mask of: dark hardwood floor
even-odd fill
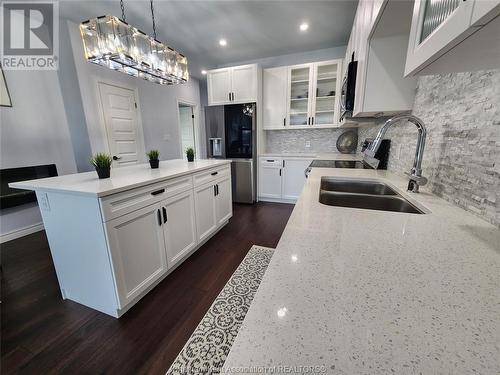
[[[121,318],[115,319],[68,300],[62,301],[48,245],[44,232],[40,232],[3,244],[1,250],[2,273],[1,278],[1,373],[44,374],[164,374],[183,346],[211,304],[253,244],[271,247],[276,246],[292,210],[293,205],[266,203],[260,203],[253,206],[234,205],[234,216],[226,226]]]

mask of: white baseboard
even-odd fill
[[[289,199],[275,198],[259,197],[258,200],[259,201],[265,202],[280,203],[295,204],[297,200],[293,199],[294,200]]]
[[[0,235],[0,243],[4,243],[24,236],[40,231],[44,229],[43,223],[39,222],[41,223],[34,224],[30,226],[13,231]]]

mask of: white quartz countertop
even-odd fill
[[[238,368],[239,373],[250,373],[249,365],[263,368],[277,366],[320,366],[319,373],[337,374],[500,374],[500,230],[475,216],[425,191],[418,194],[404,192],[408,181],[386,171],[353,169],[327,169],[313,168],[225,363],[225,369]],[[357,178],[377,178],[399,189],[412,203],[428,212],[422,215],[326,206],[318,202],[320,178],[326,175]]]
[[[111,169],[111,177],[107,179],[99,179],[95,171],[19,182],[9,184],[10,187],[29,190],[38,190],[62,192],[84,195],[90,195],[100,197],[143,186],[176,177],[231,163],[231,160],[197,160],[193,162],[189,162],[179,159],[174,160],[161,161],[158,169],[151,169],[149,163]]]
[[[271,157],[294,158],[315,159],[324,160],[363,160],[363,154],[359,153],[352,154],[332,153],[265,153],[258,156],[261,157]]]

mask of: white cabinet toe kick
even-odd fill
[[[213,168],[203,170],[102,197],[73,194],[63,192],[36,190],[38,201],[48,203],[40,206],[55,267],[63,298],[72,300],[117,318],[131,307],[225,225],[232,216],[231,177],[229,163]]]

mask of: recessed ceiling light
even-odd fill
[[[202,75],[206,75],[207,73],[207,71],[206,70],[202,70],[201,73]]]
[[[226,39],[220,39],[219,41],[219,45],[224,47],[225,45],[226,47],[227,43]]]
[[[301,32],[302,30],[303,32],[308,30],[309,26],[310,25],[306,22],[302,22],[304,23],[301,23],[299,27]]]

